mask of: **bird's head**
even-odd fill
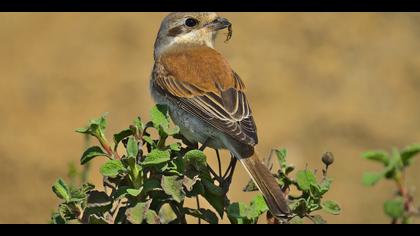
[[[188,46],[203,45],[213,48],[215,39],[218,31],[231,26],[231,24],[227,19],[219,17],[216,13],[210,12],[179,12],[175,13],[172,13],[165,17],[162,22],[160,28],[155,44],[154,56],[156,58],[163,52],[173,46],[184,45]]]

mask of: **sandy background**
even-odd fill
[[[260,138],[259,152],[265,156],[272,147],[286,147],[289,151],[289,161],[301,169],[308,163],[311,168],[321,168],[320,155],[326,151],[333,151],[337,163],[331,167],[330,176],[334,178],[333,188],[327,197],[341,203],[344,212],[339,216],[326,216],[330,223],[387,223],[388,219],[382,214],[382,202],[393,195],[393,184],[382,183],[372,189],[361,186],[361,175],[366,170],[377,170],[381,167],[361,159],[360,154],[369,149],[400,147],[420,141],[420,27],[420,14],[335,13],[221,13],[233,23],[233,39],[226,45],[220,37],[217,48],[224,54],[248,86],[248,96],[254,111]],[[125,128],[138,114],[147,119],[152,103],[148,89],[148,81],[153,61],[152,54],[154,39],[164,13],[0,13],[0,223],[46,223],[58,202],[50,188],[57,177],[65,176],[69,162],[78,163],[83,147],[83,137],[75,133],[74,129],[85,125],[87,120],[108,111],[110,124],[108,135]],[[240,190],[247,181],[244,170],[238,168],[234,179],[231,200],[249,201],[254,194],[244,194]],[[420,168],[418,159],[409,172],[409,186],[419,187]],[[100,184],[99,175],[92,175],[92,181]],[[96,172],[101,162],[97,160],[92,168]],[[415,192],[415,197],[420,202],[420,192]]]

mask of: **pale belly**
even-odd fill
[[[212,127],[204,121],[181,109],[176,104],[172,102],[164,96],[157,92],[151,87],[151,92],[155,102],[159,104],[163,104],[168,106],[170,115],[173,121],[180,129],[181,134],[191,142],[194,143],[200,143],[202,144],[207,141],[207,146],[216,149],[224,149],[226,148],[223,142],[225,139],[225,135],[221,132]]]

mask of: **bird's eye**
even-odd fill
[[[197,19],[192,18],[188,18],[187,20],[186,18],[185,25],[189,27],[193,27],[197,25],[199,23]]]

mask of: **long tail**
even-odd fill
[[[280,217],[287,215],[290,211],[288,207],[287,202],[281,190],[279,185],[271,173],[268,169],[259,159],[256,153],[254,151],[251,156],[244,158],[239,158],[239,159],[263,195],[266,201],[271,213],[275,216]]]

